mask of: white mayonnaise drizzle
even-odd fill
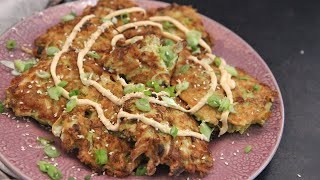
[[[152,21],[160,22],[164,21],[168,21],[175,25],[175,26],[186,34],[190,31],[190,30],[181,23],[175,19],[171,17],[167,16],[155,16],[148,18]],[[212,52],[211,48],[204,40],[200,38],[199,43],[206,51],[210,53]]]
[[[234,80],[231,79],[231,74],[229,73],[225,70],[226,64],[225,60],[223,58],[219,58],[221,59],[221,63],[219,67],[221,74],[220,84],[225,92],[227,97],[232,105],[233,103],[233,95],[231,89],[233,89],[235,88],[235,84]],[[219,136],[220,136],[227,132],[228,128],[228,124],[227,122],[228,116],[230,112],[227,110],[222,113],[220,121],[222,122],[222,126],[220,129]],[[216,56],[208,53],[207,56],[213,60],[217,57]]]
[[[98,38],[112,23],[108,21],[98,27],[97,29],[84,44],[84,48],[78,53],[77,63],[82,83],[88,86],[90,85],[94,87],[104,96],[117,105],[121,105],[126,101],[132,98],[146,98],[149,102],[158,104],[163,106],[177,109],[184,112],[195,113],[204,106],[208,98],[212,95],[216,88],[217,84],[217,79],[213,70],[208,64],[203,61],[199,61],[196,57],[192,56],[187,58],[190,59],[204,67],[209,74],[211,79],[210,88],[205,96],[194,106],[188,110],[178,105],[172,105],[153,97],[149,97],[140,92],[127,94],[121,98],[116,97],[109,89],[106,89],[97,82],[83,76],[85,73],[83,67],[83,62],[85,56]],[[117,131],[120,124],[120,118],[125,117],[131,119],[139,119],[146,124],[150,125],[163,132],[169,134],[171,129],[168,125],[161,124],[151,118],[148,118],[140,114],[129,114],[121,109],[118,115],[118,119],[116,124],[112,124],[105,116],[101,105],[88,99],[77,99],[77,97],[72,97],[77,100],[77,105],[89,105],[95,108],[101,121],[108,130]],[[149,25],[159,27],[162,31],[162,25],[158,23],[152,22],[153,21],[168,21],[172,23],[185,33],[190,31],[178,21],[168,16],[156,16],[150,18],[152,21],[140,21],[126,24],[116,28],[113,32],[115,35],[110,44],[115,47],[118,40],[124,38],[123,34],[118,34],[130,28],[136,28],[139,26],[145,26]],[[91,18],[96,17],[93,15],[89,15],[82,18],[78,24],[74,28],[67,39],[61,51],[58,52],[54,57],[50,67],[50,71],[56,86],[60,81],[56,74],[56,66],[62,54],[67,52],[77,34],[85,22]],[[235,82],[231,79],[231,75],[223,68],[227,65],[223,59],[220,68],[222,76],[221,80],[222,84],[221,84],[232,104],[233,103],[231,90],[229,89],[235,87]],[[124,9],[110,13],[105,18],[111,19],[111,18],[125,13],[138,12],[146,13],[144,9],[137,7]],[[192,136],[202,140],[209,141],[208,137],[204,136],[203,134],[187,130],[178,130],[178,136]],[[178,41],[183,40],[178,36],[163,31],[163,36]],[[137,36],[125,41],[125,44],[133,43],[144,38],[141,36]],[[199,44],[209,52],[211,52],[211,48],[200,38]],[[221,120],[223,124],[227,123],[228,111],[222,113],[222,117]],[[128,85],[123,78],[117,77],[122,86],[126,86]],[[155,93],[157,97],[170,95],[166,92],[162,91],[163,92]],[[66,90],[62,88],[64,97],[69,99],[69,94]],[[209,57],[214,57],[214,55],[208,54]]]
[[[116,30],[113,31],[114,34],[118,34],[121,33],[126,30],[132,28],[138,28],[140,26],[154,26],[160,28],[162,31],[163,27],[162,29],[162,24],[157,23],[150,21],[140,21],[136,22],[130,23],[117,27]]]
[[[118,119],[116,124],[112,124],[109,119],[106,118],[104,114],[104,112],[100,104],[97,103],[88,99],[77,99],[77,105],[88,105],[93,106],[96,110],[98,114],[98,116],[103,124],[104,124],[107,129],[113,131],[117,131],[119,127],[120,124],[120,120]]]
[[[124,35],[122,34],[118,34],[114,36],[111,41],[111,44],[114,48],[116,45],[117,41],[119,41],[121,39],[125,39]]]
[[[50,72],[56,86],[60,83],[61,80],[57,77],[56,70],[57,65],[59,60],[63,53],[67,52],[72,43],[73,39],[75,38],[77,34],[81,29],[82,26],[90,19],[96,16],[92,15],[87,15],[82,18],[79,23],[75,26],[70,34],[67,38],[61,50],[55,54],[51,63],[50,68]],[[62,95],[67,98],[69,98],[69,94],[66,90],[62,88]]]
[[[142,121],[144,123],[148,125],[152,126],[157,129],[158,129],[162,132],[168,134],[170,134],[171,127],[167,124],[162,124],[154,120],[155,119],[145,117],[143,114],[131,114],[126,112],[121,109],[119,113],[118,114],[118,119],[123,118],[134,119],[138,119]],[[204,135],[200,133],[194,132],[190,130],[178,130],[177,136],[183,136],[194,137],[202,140],[209,141],[209,139]]]
[[[135,36],[129,39],[125,40],[125,45],[131,44],[143,39],[145,38],[142,36]],[[115,35],[112,39],[111,44],[114,48],[116,46],[117,42],[121,39],[125,39],[124,35],[122,34],[119,34]]]

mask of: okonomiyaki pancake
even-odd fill
[[[226,133],[243,132],[252,124],[263,124],[271,116],[270,108],[276,94],[271,89],[243,71],[228,65],[224,59],[211,53],[212,39],[204,28],[199,15],[189,6],[172,5],[164,8],[146,10],[127,0],[99,0],[96,6],[85,8],[82,14],[77,16],[71,13],[69,18],[50,28],[35,40],[34,56],[38,59],[31,62],[16,62],[16,68],[20,69],[21,75],[13,79],[6,93],[6,106],[12,109],[16,116],[29,116],[41,123],[52,126],[52,133],[61,139],[63,149],[69,152],[76,152],[78,159],[98,173],[118,177],[124,177],[132,174],[153,176],[159,165],[169,166],[169,176],[177,176],[183,172],[197,173],[204,177],[213,166],[213,158],[208,147],[213,131],[219,131],[220,136]]]

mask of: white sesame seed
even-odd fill
[[[226,166],[227,165],[228,167],[228,162],[224,162]]]
[[[225,154],[221,153],[221,157],[222,156]]]
[[[232,141],[231,144],[234,144],[234,141]]]
[[[239,152],[239,150],[235,150],[237,151],[238,154]]]
[[[296,175],[300,178],[301,178],[301,175],[299,174]]]
[[[234,153],[232,154],[235,156],[238,154]]]
[[[77,171],[80,171],[80,168],[77,168]]]
[[[250,134],[248,133],[245,135],[250,136]]]
[[[221,157],[218,159],[222,160],[225,158]]]
[[[304,50],[300,50],[300,54],[303,55],[304,54]]]
[[[203,160],[207,158],[204,156],[200,159],[204,159]]]

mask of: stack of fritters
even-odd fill
[[[108,175],[121,177],[130,175],[138,165],[146,163],[147,175],[153,175],[156,171],[156,167],[160,164],[168,165],[170,169],[169,175],[178,175],[184,171],[192,173],[198,172],[203,176],[209,171],[213,164],[207,142],[191,137],[179,137],[175,138],[137,120],[123,118],[118,132],[108,131],[100,121],[94,108],[90,106],[77,106],[70,113],[65,112],[66,99],[61,97],[58,101],[51,99],[47,93],[47,89],[54,86],[53,79],[42,79],[36,76],[37,71],[43,71],[50,72],[50,65],[53,57],[46,54],[46,47],[55,46],[61,49],[68,35],[83,16],[91,14],[97,15],[88,21],[74,39],[69,51],[63,54],[59,61],[57,68],[57,74],[60,78],[69,83],[65,86],[66,91],[79,90],[78,98],[89,99],[101,104],[104,111],[104,115],[114,123],[117,121],[117,114],[121,108],[130,113],[143,113],[134,106],[135,99],[128,100],[122,107],[114,104],[91,86],[84,86],[81,81],[77,66],[77,52],[84,47],[84,43],[102,22],[103,17],[115,10],[137,6],[128,0],[100,0],[95,7],[87,7],[82,14],[73,20],[59,24],[51,28],[43,35],[36,39],[34,55],[40,59],[37,65],[13,80],[7,91],[6,103],[14,112],[18,116],[28,116],[32,117],[41,123],[53,126],[53,130],[61,139],[64,149],[68,151],[78,150],[78,158],[98,172],[105,171]],[[124,24],[118,19],[113,26],[106,30],[97,40],[91,49],[99,54],[102,58],[85,57],[84,66],[84,72],[93,74],[91,78],[120,98],[124,96],[123,88],[117,78],[117,74],[125,78],[128,83],[145,83],[153,80],[162,81],[164,86],[177,85],[177,79],[190,81],[190,86],[175,100],[182,106],[194,106],[206,93],[209,88],[210,78],[199,65],[190,63],[189,69],[183,72],[179,71],[191,53],[184,42],[175,45],[180,48],[176,62],[169,67],[159,56],[157,48],[163,44],[164,39],[161,34],[161,30],[156,27],[146,26],[127,30],[122,34],[128,39],[141,34],[145,39],[125,46],[124,40],[119,40],[115,49],[111,47],[112,32],[116,27]],[[241,79],[234,78],[238,86],[233,91],[236,104],[235,109],[237,113],[229,116],[229,132],[239,131],[243,132],[249,125],[257,123],[263,124],[270,114],[270,105],[274,93],[266,86],[261,84],[255,79],[238,69]],[[162,123],[167,123],[180,129],[188,129],[199,133],[199,121],[209,122],[211,127],[218,126],[221,113],[217,109],[206,105],[193,116],[183,112],[151,103],[152,110],[144,115]],[[173,5],[168,7],[149,11],[146,16],[139,12],[130,13],[130,22],[145,20],[154,15],[166,15],[177,19],[190,29],[195,29],[201,32],[205,41],[211,45],[208,33],[204,31],[199,15],[190,7]],[[102,166],[97,164],[94,154],[97,149],[105,149],[108,154],[108,163]],[[173,26],[163,30],[176,34],[185,40],[185,35]],[[260,91],[252,91],[255,84],[260,84]],[[215,66],[211,65],[217,75],[219,80],[219,71]],[[219,86],[216,92],[223,95],[223,91]],[[243,93],[250,94],[244,97]],[[195,84],[201,84],[200,88]]]

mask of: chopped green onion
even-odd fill
[[[62,179],[63,176],[62,175],[59,169],[56,169],[58,168],[50,164],[48,167],[48,169],[47,173],[52,180],[58,180]]]
[[[149,90],[145,90],[144,93],[144,95],[149,96],[153,95],[151,94],[153,93]]]
[[[73,177],[69,177],[71,178],[68,178],[68,180],[77,180]]]
[[[200,133],[204,135],[209,139],[210,139],[210,137],[213,131],[213,129],[209,127],[206,123],[207,122],[202,122],[200,125]]]
[[[142,176],[146,175],[147,171],[147,170],[146,166],[144,166],[140,165],[136,170],[135,175],[138,176]]]
[[[159,83],[155,82],[154,85],[154,89],[156,93],[157,91],[157,93],[161,91],[161,85],[160,87]]]
[[[154,81],[147,81],[146,83],[147,87],[151,87],[151,89],[154,85]]]
[[[214,58],[214,62],[217,67],[220,67],[221,63],[221,58],[217,56]]]
[[[174,126],[172,126],[172,128],[170,130],[170,135],[173,136],[174,139],[177,135],[178,133],[178,128]]]
[[[151,109],[151,107],[147,99],[143,98],[139,99],[135,102],[136,107],[140,110],[145,112],[149,112]]]
[[[26,61],[16,60],[14,61],[14,65],[17,71],[21,73],[22,73],[28,70],[32,67],[38,62],[34,61],[36,60],[32,58],[33,59],[30,59]]]
[[[171,46],[175,44],[174,41],[173,41],[170,39],[164,39],[164,45],[167,46]]]
[[[64,81],[60,81],[58,84],[59,87],[64,87],[69,83],[65,81]]]
[[[187,31],[186,37],[188,45],[192,48],[192,47],[196,47],[199,43],[199,41],[201,37],[201,32],[200,32],[196,30],[192,30],[188,32]]]
[[[38,161],[38,163],[37,163],[39,167],[40,171],[45,172],[49,171],[48,170],[48,164],[50,163],[43,161]]]
[[[52,87],[47,90],[48,94],[49,95],[51,99],[58,100],[59,100],[60,96],[62,95],[62,91],[61,87],[57,86],[56,87]]]
[[[191,46],[192,54],[200,54],[201,50],[200,52],[200,47],[196,46],[193,46],[192,48]]]
[[[48,174],[49,177],[53,180],[58,180],[62,179],[63,176],[62,175],[59,169],[50,163],[45,161],[38,161],[38,163],[37,163],[39,167],[40,171],[41,171]]]
[[[135,90],[135,86],[132,84],[127,84],[129,85],[125,86],[124,90],[124,94],[126,94],[133,93]]]
[[[48,47],[46,51],[48,56],[53,56],[60,51],[59,48],[58,48],[54,46],[49,46],[51,47]]]
[[[265,109],[269,112],[271,110],[272,104],[273,103],[269,102],[267,104],[266,102]]]
[[[225,70],[233,76],[238,76],[238,72],[237,71],[234,67],[227,65],[225,66]]]
[[[91,178],[91,176],[90,175],[86,175],[84,179],[86,180],[90,180]]]
[[[96,151],[95,154],[96,163],[101,166],[105,165],[108,161],[107,151],[104,149],[100,149]]]
[[[179,73],[183,74],[184,73],[188,71],[190,67],[190,65],[188,64],[184,64],[186,65],[181,66],[179,70]]]
[[[166,105],[173,106],[177,106],[176,102],[171,98],[165,96],[161,96],[162,100],[168,104]]]
[[[8,50],[12,50],[16,48],[16,41],[12,39],[8,40],[6,43],[6,47]]]
[[[125,14],[121,14],[120,17],[121,20],[123,24],[126,24],[130,22],[130,15],[127,13],[123,13]]]
[[[37,137],[37,141],[41,143],[41,144],[45,146],[50,144],[54,142],[53,140],[50,140],[43,137]]]
[[[49,145],[47,145],[44,147],[44,151],[47,156],[51,158],[55,158],[60,156],[60,152],[53,146]]]
[[[135,92],[141,92],[145,90],[145,85],[141,83],[137,84],[135,86]]]
[[[245,153],[247,154],[251,152],[252,148],[252,146],[251,145],[247,145],[244,150]]]
[[[240,76],[242,77],[237,77],[237,79],[242,80],[249,80],[249,76]]]
[[[4,111],[4,106],[2,102],[0,102],[0,113],[3,113]]]
[[[41,71],[36,71],[37,78],[38,77],[43,79],[47,79],[50,78],[51,74],[50,76],[50,73],[40,70]]]
[[[214,107],[216,108],[220,106],[221,102],[221,97],[215,93],[213,95],[209,97],[207,101],[208,105],[212,106],[210,107]]]
[[[220,105],[218,109],[218,111],[222,111],[229,110],[230,102],[231,101],[227,98],[225,97],[221,100]]]
[[[66,105],[66,112],[70,112],[75,108],[77,104],[77,100],[74,98],[73,98],[69,100]]]
[[[106,22],[111,22],[111,20],[107,18],[103,17],[102,19],[101,17],[101,22],[105,23]]]
[[[230,113],[236,113],[235,108],[234,110],[234,105],[232,104],[230,104],[229,109],[228,109]]]
[[[172,23],[168,21],[164,21],[163,23],[163,27],[166,31],[167,30],[171,28],[174,28],[175,27]]]
[[[161,46],[163,47],[159,47],[159,55],[162,60],[163,60],[167,67],[172,67],[174,63],[174,62],[178,57],[177,53],[174,52],[172,47],[170,46]]]
[[[101,59],[101,57],[97,52],[93,51],[90,51],[86,54],[89,56],[95,59]]]
[[[187,81],[183,81],[183,82],[178,84],[177,86],[176,84],[176,89],[179,91],[183,91],[187,89],[188,89],[189,85],[189,82]]]
[[[62,17],[61,21],[64,22],[70,21],[75,19],[76,15],[74,12],[72,12]]]
[[[244,91],[242,96],[243,96],[244,101],[245,100],[249,98],[254,98],[254,94],[250,91],[246,90],[248,91]]]
[[[73,90],[69,93],[69,97],[76,96],[78,96],[80,92],[79,90]]]
[[[170,86],[164,89],[164,91],[168,93],[169,93],[170,97],[175,97],[175,86]]]
[[[259,91],[260,90],[260,86],[257,84],[256,83],[253,87],[254,92],[255,91]]]

